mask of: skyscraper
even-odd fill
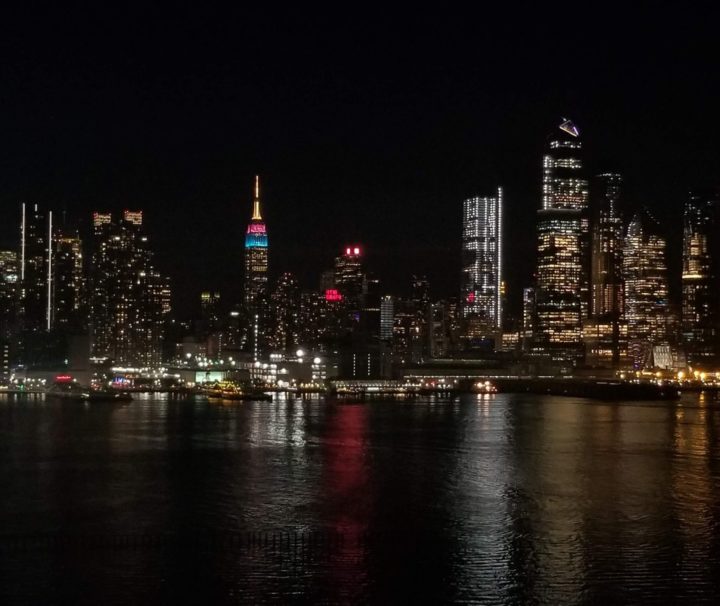
[[[691,363],[695,363],[709,360],[718,356],[720,343],[720,300],[718,292],[720,285],[720,204],[720,194],[717,190],[693,191],[685,204],[683,230],[682,286],[682,303],[681,326],[683,340]]]
[[[666,341],[669,315],[667,269],[665,258],[665,240],[656,234],[658,224],[646,213],[637,213],[629,224],[624,244],[623,269],[625,284],[625,310],[627,323],[629,352],[634,366],[639,368],[643,366],[652,346]]]
[[[80,238],[76,236],[57,234],[54,243],[55,254],[53,260],[52,311],[52,326],[61,329],[79,330],[86,324],[87,318],[85,314],[84,281],[82,248]]]
[[[152,266],[152,254],[142,224],[142,211],[125,211],[121,219],[115,222],[109,213],[97,213],[93,214],[94,244],[91,277],[91,312],[90,317],[92,354],[96,357],[109,359],[118,364],[137,366],[155,366],[161,361],[165,319],[169,311],[169,282]]]
[[[10,350],[18,330],[17,319],[18,257],[16,251],[1,250],[0,255],[0,381],[5,381],[9,378],[10,370]]]
[[[53,220],[52,211],[42,211],[37,204],[29,205],[22,203],[21,208],[20,276],[20,311],[23,330],[29,333],[50,330],[52,321],[52,304]]]
[[[289,351],[299,345],[300,297],[300,292],[297,280],[291,273],[285,272],[278,278],[275,288],[270,296],[269,341],[272,348],[278,351]]]
[[[536,297],[535,301],[536,317],[534,347],[536,352],[550,355],[553,360],[576,361],[581,355],[581,330],[583,318],[587,317],[589,302],[589,225],[587,214],[588,184],[582,177],[581,144],[577,127],[569,120],[564,119],[549,138],[543,161],[542,207],[538,212],[538,251]]]
[[[266,226],[262,218],[260,204],[259,176],[256,176],[252,218],[246,230],[245,243],[244,270],[244,303],[247,325],[248,341],[255,360],[259,358],[261,346],[265,344],[266,336],[266,318],[268,274],[268,238]]]
[[[462,239],[463,251],[462,298],[463,303],[462,312],[464,318],[475,316],[488,327],[501,328],[502,318],[502,295],[501,291],[502,271],[502,219],[503,191],[499,186],[496,196],[484,197],[477,196],[465,200],[463,206],[463,222]]]
[[[592,199],[594,208],[592,234],[590,319],[583,330],[586,348],[586,362],[591,365],[618,367],[624,359],[627,350],[626,327],[624,320],[624,288],[622,276],[623,225],[619,207],[619,200],[622,182],[621,174],[614,173],[605,173],[596,176],[593,182]]]

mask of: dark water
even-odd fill
[[[332,405],[320,400],[293,399],[226,406],[146,397],[125,406],[0,399],[0,603],[156,604],[167,603],[450,603],[712,603],[720,593],[720,402],[697,395],[675,403],[607,403],[519,394],[445,401]],[[17,543],[22,537],[110,537],[104,544]],[[118,546],[112,538],[154,536],[158,544]],[[294,543],[321,532],[336,541],[312,548]],[[248,533],[264,533],[277,544],[250,546]],[[241,547],[211,542],[221,536],[245,536]]]

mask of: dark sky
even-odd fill
[[[581,128],[590,172],[617,169],[626,175],[628,208],[645,203],[657,216],[670,239],[675,266],[679,252],[678,223],[687,187],[720,183],[720,58],[717,14],[684,7],[660,13],[656,4],[600,5],[593,13],[543,2],[544,13],[518,3],[484,6],[480,14],[396,12],[359,4],[342,6],[335,12],[256,14],[237,3],[235,10],[175,7],[114,11],[99,3],[83,10],[30,8],[26,14],[4,14],[0,31],[0,201],[3,210],[0,244],[15,245],[20,201],[37,202],[87,222],[92,209],[142,208],[158,254],[158,266],[174,278],[179,309],[189,311],[201,289],[219,288],[229,300],[239,296],[243,233],[251,212],[252,175],[262,174],[264,206],[270,236],[272,273],[291,270],[310,288],[344,243],[362,242],[369,252],[368,261],[392,293],[406,290],[412,273],[428,273],[436,297],[458,293],[461,200],[466,196],[506,187],[506,235],[511,301],[515,302],[532,274],[535,211],[539,205],[540,156],[546,135],[561,115],[571,117]]]

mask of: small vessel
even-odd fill
[[[497,388],[494,384],[487,380],[483,381],[479,381],[473,385],[473,393],[484,394],[488,394],[497,393]]]
[[[240,385],[226,381],[213,384],[203,389],[202,393],[207,396],[209,400],[233,401],[234,400],[256,400],[271,401],[273,396],[251,386]]]
[[[76,382],[55,382],[45,392],[46,396],[55,398],[83,402],[129,402],[133,399],[130,393],[113,389],[94,389],[82,386]]]
[[[89,395],[89,388],[84,387],[74,381],[70,382],[64,382],[56,381],[45,392],[46,396],[54,398],[81,401],[86,400]]]

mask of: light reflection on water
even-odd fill
[[[243,553],[215,548],[196,550],[143,549],[60,552],[48,548],[10,553],[0,547],[3,604],[59,596],[75,603],[118,603],[197,599],[219,602],[295,599],[336,602],[382,600],[438,602],[483,600],[497,603],[691,601],[714,597],[720,590],[720,404],[703,393],[677,402],[609,403],[561,397],[522,395],[467,396],[460,399],[330,404],[318,399],[285,397],[269,402],[218,404],[143,395],[128,405],[86,406],[48,401],[0,399],[0,534],[96,534],[167,533],[174,536],[233,531],[305,532],[324,531],[343,536],[342,545],[328,557],[301,558],[260,549]]]

